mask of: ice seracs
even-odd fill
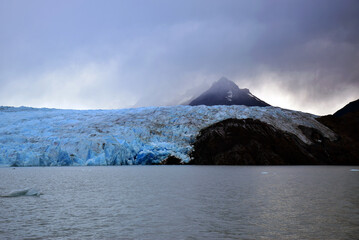
[[[203,128],[220,121],[230,118],[242,119],[247,118],[259,119],[280,129],[295,134],[306,143],[311,143],[299,129],[298,124],[318,129],[325,136],[331,139],[335,138],[334,133],[323,125],[316,121],[314,115],[272,107],[250,107],[235,105],[231,106],[189,106],[155,107],[113,110],[68,110],[0,107],[0,164],[4,166],[56,166],[79,165],[97,165],[152,164],[160,163],[171,155],[187,163],[190,159],[191,145],[199,131]]]

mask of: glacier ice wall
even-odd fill
[[[279,129],[295,134],[306,143],[311,144],[298,128],[298,124],[318,129],[325,136],[331,139],[335,138],[334,133],[315,120],[315,116],[311,114],[271,107],[221,106],[174,106],[172,107],[154,107],[112,110],[70,110],[3,107],[0,107],[0,166],[57,166],[80,165],[116,165],[149,164],[159,163],[170,155],[176,156],[186,163],[190,160],[191,145],[200,129],[229,118],[249,118],[258,119],[270,124]]]

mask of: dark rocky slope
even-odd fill
[[[316,119],[318,121],[326,126],[332,130],[338,135],[338,140],[335,142],[341,147],[336,147],[342,151],[337,153],[345,156],[349,154],[355,156],[357,160],[355,164],[359,164],[359,99],[348,104],[344,107],[332,115],[323,116]]]
[[[348,143],[352,144],[359,143],[359,112],[352,112],[354,113],[349,113],[342,116],[329,115],[320,117],[316,119],[318,121],[326,126],[338,134],[340,139],[348,141]]]
[[[316,129],[303,126],[297,126],[307,138],[311,140],[312,144],[307,144],[300,140],[296,135],[277,129],[270,125],[259,120],[247,119],[227,119],[201,130],[193,146],[194,150],[191,155],[192,159],[191,164],[228,165],[298,165],[339,164],[358,165],[359,155],[357,146],[350,139],[339,137],[335,141],[331,141],[325,137]]]
[[[349,113],[358,112],[359,112],[359,98],[358,100],[351,102],[345,106],[341,109],[334,113],[333,115],[337,117],[343,116]]]

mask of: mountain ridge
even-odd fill
[[[350,113],[357,112],[359,111],[359,99],[356,100],[351,102],[347,104],[342,108],[335,112],[333,115],[338,117],[343,116]]]

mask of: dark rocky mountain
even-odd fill
[[[349,113],[359,112],[359,98],[358,100],[351,102],[345,106],[344,107],[333,114],[334,116],[339,117],[345,115]]]
[[[331,141],[323,136],[317,129],[301,126],[298,127],[306,137],[312,141],[312,144],[307,144],[302,141],[295,135],[281,130],[259,120],[247,119],[227,119],[201,130],[196,140],[193,145],[194,150],[191,157],[191,164],[208,165],[317,165],[321,164],[330,165],[359,165],[359,147],[358,143],[346,137],[339,136],[336,141]]]
[[[339,136],[339,140],[348,146],[352,146],[355,148],[357,153],[359,150],[359,99],[348,104],[344,107],[332,115],[323,116],[316,119],[316,120],[325,125],[332,130]],[[359,156],[358,159],[359,161]]]
[[[270,105],[256,97],[247,89],[240,89],[235,83],[223,77],[216,82],[205,92],[190,102],[189,105],[193,106],[200,105],[205,105],[209,106],[218,105],[236,105],[257,106],[262,106],[260,107],[270,106]]]

